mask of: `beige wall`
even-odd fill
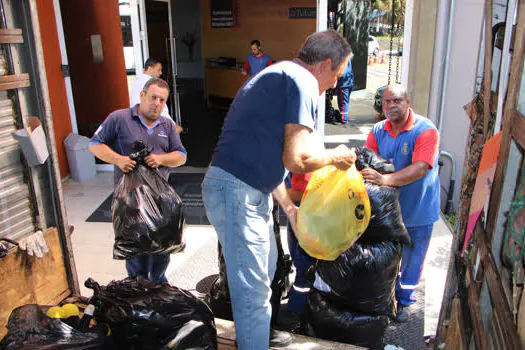
[[[264,51],[270,55],[273,59],[282,60],[293,58],[306,36],[316,31],[316,19],[288,19],[289,7],[317,7],[317,2],[313,0],[238,0],[238,25],[233,28],[211,28],[210,9],[210,0],[202,0],[201,4],[202,14],[202,44],[203,58],[222,56],[234,57],[241,63],[250,53],[250,43],[254,38],[261,41]]]
[[[437,0],[429,0],[425,1],[414,1],[410,57],[410,61],[408,77],[408,91],[412,106],[416,113],[426,116],[428,111],[429,95],[431,83],[434,43],[436,23],[437,5]]]

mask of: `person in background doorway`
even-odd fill
[[[242,74],[246,75],[248,74],[252,77],[254,76],[265,68],[273,63],[273,62],[269,55],[268,55],[261,50],[261,44],[259,40],[253,40],[250,45],[251,50],[252,54],[247,57],[244,64]]]
[[[186,150],[182,144],[174,122],[170,119],[161,115],[169,94],[168,84],[164,80],[157,78],[151,78],[146,82],[140,95],[140,103],[130,108],[118,110],[110,114],[95,133],[90,142],[89,149],[96,157],[108,163],[115,165],[114,176],[114,185],[116,186],[122,175],[133,170],[136,164],[129,156],[132,152],[132,146],[135,141],[140,140],[153,149],[151,154],[145,158],[146,164],[152,168],[157,168],[167,181],[169,173],[169,168],[181,166],[186,162]],[[129,277],[142,276],[156,282],[166,282],[165,272],[170,260],[170,255],[143,255],[125,261]]]
[[[407,94],[406,88],[398,84],[393,84],[386,87],[382,96],[382,107],[386,119],[374,125],[364,145],[374,151],[382,157],[391,160],[395,166],[396,172],[391,174],[381,174],[370,168],[361,170],[364,180],[376,185],[399,187],[399,199],[403,220],[413,243],[413,247],[403,246],[401,266],[396,286],[396,296],[398,308],[396,322],[406,322],[409,317],[408,307],[416,302],[415,292],[418,286],[424,261],[432,233],[434,223],[439,219],[440,203],[440,185],[438,173],[439,134],[434,124],[428,119],[413,112]]]
[[[288,196],[284,183],[287,170],[298,173],[307,173],[328,165],[333,165],[340,169],[346,170],[355,163],[356,156],[354,151],[343,145],[327,150],[315,129],[319,96],[328,89],[336,86],[337,80],[343,73],[351,56],[351,49],[346,40],[334,31],[312,33],[303,44],[296,58],[292,61],[283,61],[272,65],[256,75],[242,87],[231,105],[209,167],[202,185],[203,200],[210,223],[214,226],[223,250],[225,260],[238,348],[242,350],[266,350],[271,346],[287,346],[292,340],[291,334],[270,330],[271,310],[271,290],[270,285],[276,270],[277,250],[272,217],[273,196],[279,203],[295,231],[298,209]]]
[[[145,84],[152,78],[160,78],[162,74],[162,63],[158,60],[154,58],[148,58],[144,65],[144,74],[137,76],[132,85],[130,92],[130,107],[134,107],[135,105],[140,103],[140,96]],[[168,118],[171,118],[168,109],[165,104],[161,114],[161,115]],[[182,132],[182,127],[176,124],[177,132],[178,133]]]
[[[348,65],[345,70],[343,74],[338,80],[336,88],[338,107],[341,114],[341,122],[344,126],[349,124],[349,114],[348,116],[350,101],[350,95],[352,91],[354,83],[354,77],[351,60],[349,60]]]

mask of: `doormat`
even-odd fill
[[[171,173],[168,181],[182,199],[186,223],[192,225],[209,225],[209,222],[206,216],[204,205],[202,201],[201,190],[201,184],[205,174],[203,173]],[[111,194],[88,218],[85,222],[112,222],[111,205],[113,194]]]

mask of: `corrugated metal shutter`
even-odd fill
[[[21,151],[17,142],[12,138],[11,133],[16,130],[15,123],[15,116],[13,103],[5,94],[1,94],[0,97],[0,237],[5,237],[13,239],[17,239],[35,230],[33,222],[33,214],[31,209],[30,194],[28,185],[25,180],[23,164],[21,162]]]

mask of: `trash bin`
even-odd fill
[[[90,139],[87,137],[72,133],[70,133],[64,141],[69,165],[71,173],[71,177],[76,181],[81,182],[87,181],[95,177],[96,171],[95,157],[88,149]]]

